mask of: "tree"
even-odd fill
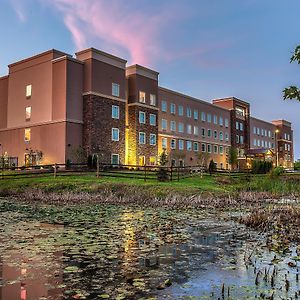
[[[210,154],[206,152],[199,152],[197,155],[198,164],[206,168],[207,168],[208,163],[210,156]]]
[[[158,181],[167,181],[169,180],[168,171],[166,167],[166,166],[168,162],[168,156],[165,150],[163,150],[163,151],[159,156],[159,164],[160,166],[158,170],[157,175]]]
[[[237,166],[238,160],[237,149],[233,147],[229,147],[229,149],[227,155],[227,161],[231,166],[233,169],[236,164]]]
[[[217,167],[216,169],[216,165],[214,161],[212,159],[209,164],[209,167],[208,167],[210,175],[212,175],[212,173],[216,171]]]
[[[295,99],[299,101],[300,101],[300,90],[298,87],[294,86],[290,86],[290,87],[284,89],[283,92],[284,96],[284,100],[291,99]],[[290,63],[297,62],[299,65],[300,63],[300,45],[298,45],[295,49],[295,50],[290,60]]]
[[[294,163],[294,169],[296,170],[300,170],[300,159],[298,160]]]

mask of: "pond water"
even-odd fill
[[[297,247],[291,247],[290,252],[280,255],[269,251],[266,246],[264,237],[233,221],[225,221],[223,216],[214,212],[192,209],[187,210],[147,209],[125,206],[98,205],[61,207],[24,205],[2,200],[0,204],[0,300],[75,299],[249,299],[253,298],[278,299],[296,299],[300,290],[298,264]]]

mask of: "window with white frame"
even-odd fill
[[[187,126],[187,132],[188,134],[192,134],[192,127],[189,123]]]
[[[113,105],[112,106],[112,118],[115,119],[119,119],[119,106]]]
[[[139,102],[142,103],[146,103],[146,93],[143,91],[139,91]]]
[[[240,138],[239,135],[236,135],[236,143],[238,144],[240,142]]]
[[[32,96],[32,85],[30,84],[31,85],[26,85],[26,97],[29,98]]]
[[[196,152],[200,151],[199,150],[199,143],[198,142],[194,142],[193,144],[193,148],[195,149],[192,149]]]
[[[111,164],[114,165],[119,165],[119,154],[112,154],[111,157]]]
[[[268,143],[268,147],[270,150],[272,146],[270,140]]]
[[[258,138],[257,142],[257,146],[260,147],[260,140]]]
[[[207,114],[207,122],[211,123],[212,118],[211,114]]]
[[[229,121],[226,117],[225,122],[225,127],[228,128],[229,126]]]
[[[119,129],[117,128],[112,128],[112,141],[119,141]]]
[[[172,114],[176,114],[176,105],[173,103],[171,103],[170,106],[170,113]]]
[[[216,145],[214,145],[214,154],[218,154],[218,146]]]
[[[162,124],[161,122],[162,130],[167,130],[167,120],[166,119],[162,119]]]
[[[194,126],[194,135],[198,135],[199,133],[199,127],[198,126]]]
[[[156,95],[154,94],[150,94],[150,105],[152,106],[156,106]]]
[[[268,133],[268,137],[271,138],[271,131],[269,129]]]
[[[210,144],[207,144],[207,152],[210,153],[212,152],[212,149]]]
[[[253,145],[256,146],[257,146],[257,140],[255,138],[253,141]]]
[[[225,136],[225,141],[228,142],[229,140],[229,135],[226,131]]]
[[[256,128],[257,135],[260,135],[260,128]]]
[[[167,138],[162,138],[162,149],[167,149]]]
[[[170,130],[172,131],[176,131],[176,122],[175,121],[171,121],[170,124]]]
[[[184,150],[184,141],[182,140],[178,140],[178,149],[180,150]]]
[[[202,152],[206,152],[206,144],[202,143],[201,148]]]
[[[112,96],[119,97],[120,95],[120,85],[116,83],[112,83]]]
[[[239,122],[236,121],[236,130],[239,130]]]
[[[24,141],[26,142],[30,142],[31,138],[31,129],[30,128],[26,128],[24,131]]]
[[[207,136],[210,137],[212,136],[211,129],[208,129],[207,132]]]
[[[214,132],[214,139],[217,139],[218,138],[218,134],[216,130]]]
[[[187,107],[186,111],[187,117],[191,118],[192,114],[192,111],[190,107]]]
[[[194,110],[194,120],[198,120],[198,110]]]
[[[243,123],[241,123],[239,124],[240,128],[239,126],[240,131],[243,131],[244,129]]]
[[[223,117],[220,116],[219,119],[219,125],[222,126],[223,126]]]
[[[146,113],[142,111],[139,111],[139,123],[141,124],[145,124],[146,122]]]
[[[219,146],[219,153],[222,155],[224,153],[223,146]]]
[[[202,137],[205,137],[205,128],[203,128],[202,127],[201,132]]]
[[[190,141],[185,142],[187,143],[187,151],[192,151],[192,142]]]
[[[156,126],[156,114],[150,114],[150,125],[152,126]]]
[[[244,144],[244,136],[241,135],[240,138],[240,144]]]
[[[176,140],[175,139],[171,139],[171,148],[172,150],[176,149]]]
[[[31,107],[26,107],[25,112],[26,121],[30,121],[31,117]]]
[[[179,105],[178,108],[178,114],[179,116],[183,116],[184,112],[183,106],[181,105]]]
[[[139,144],[145,144],[146,142],[146,134],[143,132],[139,132]]]
[[[220,141],[223,141],[223,132],[221,132],[220,131],[219,136]]]
[[[256,134],[256,127],[254,125],[253,129],[253,133]]]
[[[205,112],[201,112],[201,121],[206,121],[206,116]]]
[[[161,103],[161,106],[162,112],[167,112],[167,102],[163,100]]]
[[[150,145],[156,145],[156,134],[150,134]]]
[[[213,117],[213,122],[214,124],[218,124],[218,118],[215,114]]]
[[[178,125],[178,129],[179,133],[184,133],[184,124],[180,122]]]

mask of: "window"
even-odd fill
[[[223,126],[223,117],[220,117],[219,120],[219,125],[222,126]]]
[[[182,140],[178,140],[178,146],[179,150],[184,150],[184,141]]]
[[[183,123],[179,123],[178,126],[178,130],[180,133],[184,133],[184,124]]]
[[[240,136],[240,144],[244,144],[244,136]]]
[[[271,149],[271,142],[268,142],[268,148]]]
[[[179,116],[183,116],[184,112],[183,111],[183,107],[184,106],[180,105],[178,107],[178,114]]]
[[[24,134],[24,141],[26,142],[30,142],[31,138],[31,129],[30,128],[26,128]]]
[[[120,95],[120,85],[115,83],[112,83],[112,96],[119,97]]]
[[[145,156],[139,156],[139,166],[145,166],[146,165],[146,161]]]
[[[223,146],[219,146],[219,153],[222,154],[224,153]]]
[[[162,112],[167,112],[167,102],[163,100],[162,103]]]
[[[167,138],[162,138],[162,149],[167,149]]]
[[[205,128],[203,128],[201,129],[202,133],[202,137],[205,137]]]
[[[211,129],[208,129],[207,132],[207,136],[210,137],[211,137]]]
[[[150,94],[150,105],[152,106],[156,106],[156,95],[154,94]]]
[[[150,156],[150,165],[152,166],[156,165],[156,157],[154,156]]]
[[[225,122],[225,127],[228,128],[229,126],[229,121],[226,117]]]
[[[139,123],[141,124],[145,124],[146,122],[146,116],[145,112],[139,111]]]
[[[170,112],[171,114],[175,114],[176,112],[176,105],[173,103],[171,103],[170,108]]]
[[[146,140],[146,134],[143,132],[139,132],[139,144],[145,144]]]
[[[187,151],[192,151],[192,142],[191,141],[187,141]]]
[[[189,107],[187,107],[187,112],[186,110],[187,117],[191,118],[192,114],[191,108]]]
[[[260,147],[260,140],[258,138],[257,142],[257,146]]]
[[[218,119],[216,115],[215,116],[214,114],[213,119],[214,124],[218,124]]]
[[[236,130],[239,130],[239,122],[236,122]]]
[[[257,131],[257,135],[260,135],[260,128],[257,128],[256,133]]]
[[[194,120],[198,120],[198,110],[194,110]]]
[[[166,119],[162,119],[162,130],[167,130],[167,120]]]
[[[239,135],[236,135],[236,143],[239,143],[240,139],[239,140]]]
[[[192,127],[189,123],[187,126],[187,132],[188,134],[192,134]]]
[[[211,118],[212,120],[211,114],[207,114],[207,122],[211,123]]]
[[[119,141],[119,129],[117,128],[112,128],[112,141]]]
[[[170,130],[172,131],[176,131],[176,122],[175,121],[171,121],[170,124]]]
[[[268,133],[268,137],[271,138],[271,131],[269,129]]]
[[[112,118],[115,119],[119,119],[119,106],[113,105],[112,106]]]
[[[206,116],[205,112],[202,112],[201,115],[201,121],[206,121]]]
[[[211,145],[209,143],[207,146],[207,152],[210,153],[211,153]]]
[[[119,165],[119,154],[112,154],[111,157],[111,164],[114,165]]]
[[[202,143],[201,148],[202,152],[206,152],[206,144]]]
[[[253,144],[255,146],[257,146],[257,142],[256,139],[254,139]]]
[[[244,129],[243,123],[240,123],[239,126],[240,131],[243,131]]]
[[[225,141],[228,142],[229,140],[229,134],[227,133],[225,133]]]
[[[156,126],[156,115],[154,114],[150,114],[150,125],[152,126]]]
[[[194,126],[194,135],[198,135],[199,134],[199,130],[198,126]]]
[[[144,103],[146,102],[146,93],[142,91],[140,91],[139,94],[139,102]]]
[[[26,88],[26,97],[29,98],[32,96],[32,85],[27,85]]]
[[[218,135],[216,129],[214,132],[214,139],[217,139]]]
[[[214,154],[218,154],[218,146],[216,145],[214,145]]]
[[[25,116],[26,114],[26,121],[29,121],[31,118],[31,107],[26,107],[25,112],[26,112]]]
[[[253,133],[256,134],[256,127],[253,127]]]
[[[195,153],[196,152],[200,151],[199,150],[199,146],[198,142],[194,142],[193,145]]]
[[[171,141],[171,149],[174,149],[172,150],[176,149],[176,141],[177,140],[173,139]]]
[[[156,145],[156,134],[150,134],[150,145]]]
[[[223,141],[223,132],[221,132],[220,131],[219,136],[220,141]]]

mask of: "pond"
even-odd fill
[[[266,237],[233,221],[224,213],[194,209],[170,210],[163,208],[156,209],[127,206],[97,205],[68,206],[64,207],[27,204],[17,204],[12,201],[0,200],[0,300],[75,299],[249,299],[253,298],[276,299],[296,298],[300,289],[298,278],[300,264],[298,255],[299,249],[291,247],[289,252],[281,255],[274,253],[266,247]]]

